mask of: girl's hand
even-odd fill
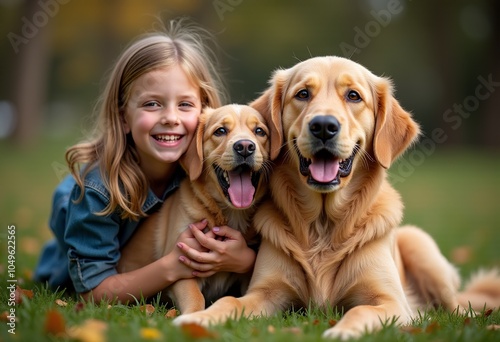
[[[239,273],[246,273],[252,269],[255,261],[256,255],[255,251],[248,247],[244,238],[240,232],[227,226],[217,227],[213,227],[207,234],[203,233],[204,227],[198,223],[189,226],[189,230],[200,245],[206,249],[206,251],[200,249],[183,243],[178,243],[177,245],[187,257],[180,261],[194,270],[193,274],[200,277],[207,277],[212,275],[217,272],[225,271]]]
[[[182,248],[174,248],[171,252],[162,258],[165,263],[165,267],[168,271],[168,278],[172,283],[180,279],[192,278],[197,275],[193,272],[193,268],[189,265],[193,262],[183,252]],[[199,253],[205,253],[209,251],[200,244],[193,234],[191,229],[188,228],[180,234],[176,242],[176,246],[183,246]],[[201,232],[207,227],[207,221],[203,219],[203,221],[193,224],[196,230]]]

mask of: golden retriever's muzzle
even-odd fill
[[[243,139],[233,143],[233,168],[228,171],[224,170],[218,166],[214,165],[215,170],[219,184],[224,194],[235,208],[248,208],[253,202],[257,186],[258,186],[261,174],[261,169],[254,171],[256,165],[254,155],[256,148],[256,143],[249,139]]]
[[[338,155],[337,150],[338,138],[341,128],[339,121],[333,115],[317,115],[309,123],[309,134],[310,144],[307,145],[312,149],[309,154],[314,156],[312,159],[305,158],[295,143],[295,149],[298,154],[300,162],[300,171],[303,176],[307,177],[308,184],[321,188],[321,190],[328,190],[328,187],[339,185],[341,177],[346,177],[351,173],[354,157],[358,148],[356,147],[350,157],[346,159],[341,159]]]

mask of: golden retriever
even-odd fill
[[[325,337],[351,338],[380,328],[385,321],[395,319],[400,323],[408,322],[417,307],[429,304],[453,310],[457,308],[459,279],[457,271],[442,255],[431,237],[416,227],[397,228],[402,218],[403,205],[399,195],[386,179],[386,170],[418,137],[419,127],[393,96],[393,87],[388,79],[377,77],[365,68],[350,60],[333,56],[311,58],[288,69],[275,71],[267,91],[251,104],[271,122],[271,152],[280,154],[270,180],[271,199],[261,204],[254,218],[254,225],[263,238],[247,293],[240,298],[223,297],[206,310],[177,317],[174,324],[195,323],[206,325],[222,322],[233,317],[254,317],[270,315],[293,306],[338,307],[345,311],[343,318],[333,327],[324,332]]]
[[[269,130],[261,114],[251,107],[242,105],[228,105],[217,109],[206,109],[201,116],[196,135],[185,156],[181,162],[190,177],[182,182],[180,188],[165,201],[160,210],[145,221],[123,249],[117,270],[122,273],[136,269],[156,260],[172,251],[179,235],[191,223],[207,219],[209,227],[227,225],[240,231],[249,243],[256,235],[250,224],[258,203],[266,192],[266,173],[269,168]],[[238,280],[238,275],[225,272],[220,272],[208,278],[190,279],[179,280],[167,289],[168,297],[173,300],[182,314],[205,309],[205,301],[210,302],[224,295],[228,288]],[[247,285],[251,274],[243,275],[242,286]]]

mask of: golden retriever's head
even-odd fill
[[[337,190],[348,184],[356,167],[366,168],[375,162],[380,166],[386,168],[412,143],[419,133],[418,125],[413,121],[409,113],[403,110],[393,95],[393,89],[390,80],[376,76],[362,66],[348,59],[330,56],[312,58],[302,62],[289,69],[276,71],[271,80],[269,89],[250,105],[262,113],[273,125],[271,132],[271,154],[278,154],[284,141],[288,146],[286,158],[291,158],[300,171],[301,177],[307,186],[318,192],[329,192]]]
[[[199,125],[194,139],[181,161],[182,165],[187,171],[191,180],[197,180],[204,171],[203,181],[207,191],[212,194],[217,194],[219,200],[224,199],[231,207],[243,209],[251,206],[256,198],[263,195],[263,191],[259,191],[269,158],[270,143],[269,138],[269,130],[263,117],[259,112],[249,106],[232,104],[215,109],[206,108],[200,117]]]

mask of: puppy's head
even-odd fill
[[[335,191],[346,186],[358,169],[366,168],[375,161],[380,167],[387,168],[415,140],[419,132],[418,126],[407,112],[403,110],[393,95],[393,89],[389,80],[376,76],[360,65],[347,59],[336,57],[315,57],[300,63],[289,69],[276,71],[271,80],[269,89],[251,105],[262,113],[272,124],[271,149],[273,154],[278,152],[284,141],[288,147],[288,156],[298,169],[304,183],[314,191],[325,192]]]
[[[261,184],[263,180],[269,158],[270,143],[269,138],[269,130],[262,115],[257,111],[249,106],[232,104],[215,109],[206,108],[200,117],[196,136],[182,160],[182,165],[187,171],[192,182],[203,176],[205,190],[235,208],[245,209],[251,206],[257,198],[263,195]]]

